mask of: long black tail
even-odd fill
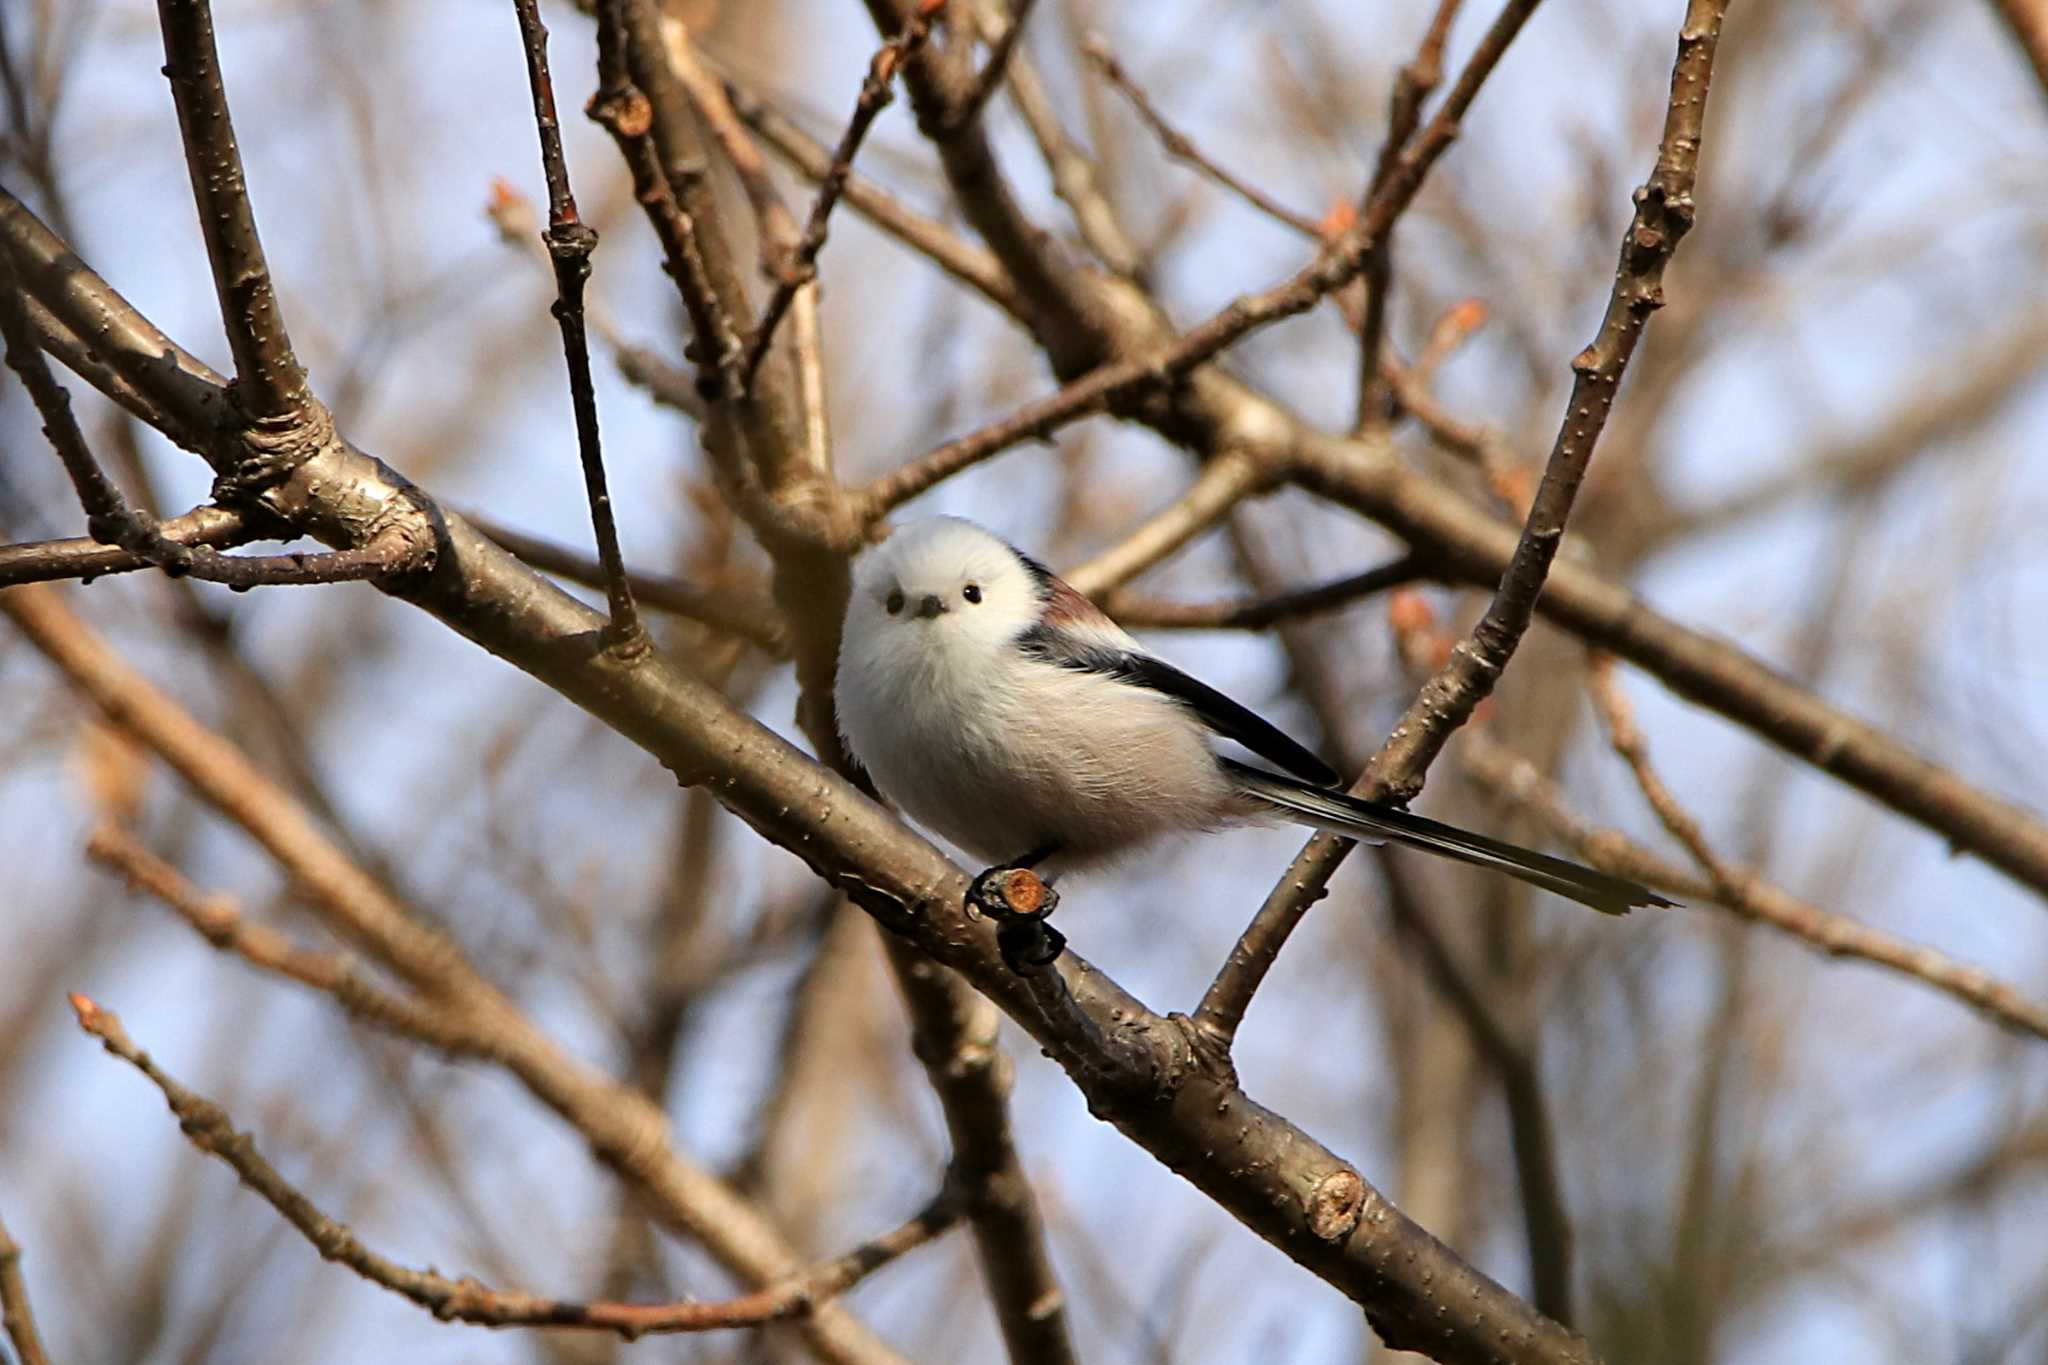
[[[1370,803],[1341,792],[1313,786],[1224,758],[1222,762],[1244,792],[1274,807],[1293,820],[1335,834],[1374,843],[1392,841],[1482,867],[1489,867],[1610,914],[1625,914],[1633,906],[1672,906],[1670,901],[1629,880],[1407,812],[1389,805]]]

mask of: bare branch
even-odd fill
[[[1527,626],[1601,423],[1577,404],[1577,389],[1584,384],[1612,403],[1612,392],[1645,319],[1657,302],[1663,264],[1690,217],[1690,188],[1722,0],[1692,0],[1680,42],[1665,136],[1650,184],[1664,186],[1654,194],[1656,220],[1636,256],[1636,230],[1644,224],[1654,192],[1642,190],[1601,339],[1574,364],[1584,366],[1535,504],[1491,606],[1473,633],[1455,647],[1451,662],[1425,685],[1351,790],[1368,799],[1404,798],[1420,787],[1418,779],[1450,734],[1488,692]],[[1306,845],[1271,892],[1210,988],[1195,1019],[1227,1047],[1251,999],[1296,924],[1325,893],[1329,879],[1354,845],[1350,841],[1317,834]],[[1664,210],[1682,204],[1674,218]]]
[[[1092,34],[1082,45],[1082,52],[1130,103],[1137,114],[1171,156],[1183,161],[1207,178],[1250,204],[1253,208],[1310,239],[1321,241],[1325,234],[1317,219],[1287,208],[1204,153],[1195,142],[1169,123],[1138,84],[1127,74],[1107,44]]]
[[[1917,979],[2009,1029],[2048,1040],[2048,1005],[2030,1001],[1981,968],[1962,963],[1930,947],[1895,936],[1822,909],[1750,874],[1731,870],[1731,885],[1726,891],[1611,829],[1592,827],[1572,809],[1564,794],[1527,759],[1504,748],[1481,728],[1468,728],[1462,743],[1461,763],[1503,798],[1539,817],[1563,840],[1600,867],[1674,891],[1692,903],[1711,904],[1768,925],[1832,957],[1860,960]]]
[[[203,235],[212,265],[222,319],[235,363],[238,401],[256,420],[302,419],[312,402],[304,372],[291,346],[256,227],[220,70],[209,0],[158,0],[166,61],[164,71],[172,90]]]
[[[521,34],[550,205],[548,227],[544,237],[554,268],[558,296],[552,310],[561,332],[578,437],[579,451],[609,607],[607,646],[630,658],[648,648],[623,564],[603,461],[584,312],[584,296],[598,234],[579,217],[568,177],[547,54],[547,31],[540,17],[537,0],[513,0]]]
[[[641,1192],[664,1222],[697,1238],[724,1266],[758,1286],[776,1283],[800,1262],[763,1213],[673,1147],[662,1111],[635,1089],[573,1059],[474,968],[458,944],[431,926],[335,845],[297,802],[264,775],[247,756],[145,680],[67,609],[55,588],[33,584],[0,593],[0,610],[107,715],[161,757],[200,797],[254,838],[307,894],[309,906],[329,925],[433,1003],[485,1037],[488,1054],[588,1141],[596,1155]],[[572,637],[587,641],[601,628],[602,618],[564,595],[450,516],[450,534],[460,537],[459,560],[471,574],[498,557],[520,577],[522,607],[509,603],[485,613],[508,622],[535,605],[572,612],[578,623]],[[805,1337],[820,1357],[847,1365],[892,1365],[901,1358],[834,1304],[804,1318]],[[543,648],[579,668],[601,667],[629,680],[652,668],[670,684],[684,680],[657,656],[632,664],[586,646]]]
[[[1099,161],[1080,146],[1064,127],[1061,116],[1029,56],[1020,49],[1006,60],[1010,95],[1034,141],[1049,174],[1055,195],[1067,205],[1080,239],[1091,254],[1116,276],[1136,280],[1142,268],[1142,256],[1103,185]],[[985,35],[995,21],[991,8],[976,6]]]
[[[0,588],[16,584],[67,579],[91,580],[100,576],[156,567],[152,561],[128,550],[87,537],[78,537],[0,546]],[[260,537],[242,514],[207,505],[157,524],[157,533],[167,542],[187,546],[203,544],[217,549],[235,547]]]
[[[108,393],[107,379],[115,379],[172,423],[168,436],[202,455],[220,472],[226,463],[214,448],[214,430],[229,418],[226,379],[165,335],[99,276],[83,266],[71,249],[11,194],[0,187],[0,243],[10,255],[24,290],[76,343],[74,352],[52,347],[69,365],[71,353],[95,360],[95,371],[78,373]]]
[[[892,100],[891,84],[898,66],[927,41],[933,20],[944,0],[922,8],[904,28],[885,42],[870,63],[851,117],[820,182],[803,234],[787,258],[777,263],[778,281],[774,292],[764,306],[740,367],[742,387],[750,387],[780,322],[799,290],[816,278],[816,259],[826,240],[829,218],[843,191],[859,148],[874,120]]]
[[[1023,314],[1015,283],[993,253],[969,241],[944,224],[920,214],[857,173],[850,173],[844,181],[844,199],[873,225],[1015,317]],[[832,166],[832,153],[765,100],[727,76],[727,88],[737,114],[777,153],[811,181],[821,181]]]
[[[33,1317],[25,1280],[21,1271],[22,1249],[9,1233],[4,1223],[0,1223],[0,1326],[4,1328],[21,1365],[50,1365]]]
[[[737,370],[741,345],[727,290],[721,288],[704,253],[698,225],[686,210],[665,168],[654,129],[660,111],[635,78],[636,63],[649,68],[659,57],[636,53],[632,40],[634,20],[648,18],[635,13],[630,0],[606,0],[597,6],[599,87],[588,114],[612,135],[629,170],[637,198],[664,250],[664,267],[677,288],[692,323],[700,391],[708,402],[741,393]]]
[[[459,1280],[398,1264],[365,1246],[346,1225],[327,1216],[260,1154],[249,1135],[237,1131],[225,1108],[177,1083],[128,1037],[118,1017],[79,993],[69,997],[82,1029],[99,1039],[106,1051],[133,1066],[158,1088],[192,1145],[233,1168],[241,1182],[270,1204],[326,1259],[341,1264],[368,1281],[402,1295],[440,1318],[492,1327],[571,1327],[610,1331],[629,1341],[643,1335],[753,1327],[806,1315],[902,1255],[933,1240],[960,1220],[957,1197],[949,1188],[905,1224],[833,1260],[784,1277],[760,1291],[727,1301],[643,1304],[562,1300],[491,1288],[467,1276]]]
[[[1405,555],[1382,566],[1317,585],[1276,594],[1215,603],[1180,603],[1143,598],[1124,589],[1113,590],[1099,601],[1104,610],[1126,628],[1259,631],[1280,624],[1341,609],[1361,599],[1432,576],[1425,560],[1413,555]]]
[[[1124,584],[1168,557],[1222,518],[1243,499],[1261,489],[1268,476],[1262,463],[1244,452],[1230,451],[1214,456],[1180,497],[1132,531],[1124,540],[1064,575],[1076,592],[1092,597]]]
[[[149,514],[128,507],[121,493],[96,462],[71,411],[68,393],[52,374],[41,351],[10,259],[0,254],[0,332],[4,332],[7,364],[16,370],[44,421],[44,431],[60,458],[86,513],[92,539],[179,576],[186,574],[241,590],[264,585],[293,585],[373,579],[409,573],[432,564],[433,546],[391,530],[362,545],[338,551],[254,557],[222,555],[200,537],[187,541],[167,539]]]
[[[89,837],[86,856],[122,876],[131,889],[147,893],[162,902],[216,948],[240,956],[254,966],[297,981],[333,997],[349,1013],[379,1026],[461,1056],[484,1053],[483,1040],[469,1021],[446,1007],[408,999],[368,979],[346,955],[302,947],[277,930],[245,920],[228,897],[203,893],[170,864],[152,854],[132,833],[114,823],[102,823]]]
[[[1424,685],[1367,771],[1375,796],[1411,797],[1446,738],[1492,689],[1530,623],[1572,505],[1628,363],[1651,313],[1663,304],[1662,279],[1667,262],[1694,219],[1693,191],[1712,66],[1727,0],[1691,0],[1681,31],[1662,141],[1654,170],[1636,196],[1636,211],[1624,237],[1620,265],[1606,315],[1596,340],[1573,361],[1575,379],[1562,424],[1515,552],[1488,609],[1442,670]]]
[[[627,575],[637,599],[646,607],[695,620],[715,630],[758,646],[772,657],[787,658],[789,646],[778,608],[766,594],[725,586],[705,589],[680,578],[629,571]],[[603,587],[603,567],[594,560],[568,548],[502,526],[484,517],[472,517],[471,522],[485,535],[532,566],[588,586]]]
[[[1393,173],[1400,156],[1419,123],[1422,104],[1441,81],[1443,50],[1461,0],[1441,0],[1412,60],[1400,68],[1390,100],[1388,130],[1361,206],[1366,208]],[[1360,324],[1360,377],[1354,429],[1362,432],[1388,419],[1388,395],[1382,362],[1392,275],[1392,229],[1367,262],[1364,280],[1364,309]]]
[[[959,102],[952,115],[955,124],[964,125],[976,121],[995,92],[1002,84],[1036,0],[1017,0],[1001,31],[990,45],[987,57],[969,89]],[[938,0],[937,4],[929,6],[934,12],[943,7],[945,0]]]
[[[959,1188],[987,1280],[991,1302],[1013,1365],[1069,1365],[1076,1357],[1069,1330],[1065,1296],[1052,1269],[1038,1203],[1016,1148],[1007,1102],[1013,1079],[1013,1064],[1000,1043],[997,1010],[956,976],[895,936],[885,936],[885,947],[910,1008],[915,1051],[942,1106],[953,1148],[951,1171]]]

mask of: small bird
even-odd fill
[[[1163,836],[1286,820],[1366,842],[1391,841],[1502,872],[1608,913],[1673,904],[1632,881],[1337,791],[1339,774],[1306,748],[1243,706],[1159,658],[1045,566],[981,527],[955,517],[934,517],[905,524],[856,563],[834,691],[841,736],[883,793],[920,824],[991,866],[974,881],[967,903],[998,921],[1003,955],[1019,971],[1056,959],[1065,939],[1042,922],[1056,902],[1050,884],[1061,872],[1110,862]],[[1047,892],[1039,908],[1023,915],[1004,898],[1007,874],[1030,868]],[[1278,772],[1217,753],[1217,741],[1233,741]]]

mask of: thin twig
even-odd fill
[[[1103,610],[1125,627],[1149,629],[1229,630],[1261,631],[1275,625],[1337,610],[1366,597],[1430,577],[1427,561],[1414,555],[1405,555],[1388,563],[1359,573],[1297,590],[1213,603],[1181,603],[1147,598],[1119,589],[1098,599]]]
[[[162,902],[216,948],[236,954],[258,968],[284,976],[329,995],[352,1014],[371,1023],[459,1055],[478,1053],[480,1041],[473,1022],[444,1007],[409,999],[367,978],[347,955],[304,948],[279,931],[245,919],[227,896],[204,894],[169,863],[153,855],[129,830],[110,822],[96,827],[85,846],[88,858],[121,875],[132,889],[147,893]]]
[[[1639,191],[1606,319],[1597,340],[1576,358],[1573,396],[1524,530],[1489,608],[1472,633],[1455,646],[1449,664],[1428,680],[1351,790],[1369,800],[1406,799],[1419,790],[1422,775],[1448,738],[1489,692],[1527,627],[1574,498],[1621,377],[1650,313],[1660,304],[1663,268],[1692,219],[1692,191],[1713,57],[1727,0],[1691,0],[1679,39],[1664,133],[1650,181]],[[1236,1022],[1285,939],[1355,845],[1320,834],[1305,845],[1245,933],[1253,941],[1242,954],[1235,951],[1212,985],[1196,1018],[1227,1044]],[[1405,174],[1404,168],[1469,85],[1470,65],[1427,130],[1400,156],[1373,202],[1379,204]]]
[[[728,1301],[643,1304],[562,1300],[491,1288],[469,1277],[452,1279],[433,1271],[408,1268],[368,1248],[346,1225],[326,1215],[260,1154],[250,1136],[235,1129],[230,1115],[219,1104],[182,1086],[131,1040],[116,1015],[75,992],[69,997],[82,1029],[99,1039],[106,1051],[135,1067],[159,1089],[192,1145],[233,1168],[241,1182],[270,1204],[326,1259],[408,1299],[440,1318],[493,1327],[571,1327],[611,1331],[628,1340],[647,1334],[694,1332],[758,1326],[807,1314],[907,1252],[928,1243],[957,1223],[961,1215],[957,1193],[949,1186],[907,1222],[844,1255],[783,1278],[761,1290]]]
[[[1130,393],[1172,382],[1263,327],[1305,312],[1356,276],[1366,258],[1414,196],[1430,168],[1455,139],[1461,118],[1540,0],[1509,0],[1427,128],[1413,140],[1360,220],[1312,262],[1284,282],[1254,294],[1241,296],[1155,354],[1102,365],[995,424],[944,445],[853,493],[854,504],[869,521],[966,468],[1021,441],[1045,435],[1067,423],[1100,410]]]
[[[605,645],[623,658],[633,658],[647,649],[646,633],[639,620],[624,566],[604,467],[584,311],[584,298],[599,234],[580,219],[568,177],[547,54],[548,32],[540,17],[537,0],[513,0],[524,51],[550,206],[545,241],[553,264],[558,296],[551,310],[561,331],[578,436],[579,451],[600,561],[604,568],[609,617]]]
[[[1312,240],[1321,241],[1325,234],[1318,220],[1287,207],[1232,172],[1208,155],[1191,139],[1167,121],[1141,87],[1125,71],[1108,45],[1099,37],[1091,34],[1082,44],[1082,53],[1097,66],[1106,80],[1121,92],[1169,155],[1180,160],[1264,214]]]
[[[974,123],[1002,83],[1024,31],[1035,0],[1017,0],[1004,28],[991,44],[983,66],[976,74],[973,83],[954,111],[950,127],[955,128]],[[944,0],[928,8],[943,8]]]
[[[632,80],[627,59],[625,0],[604,0],[596,6],[600,85],[588,109],[589,116],[612,135],[629,170],[636,197],[663,247],[664,268],[677,288],[692,325],[699,392],[705,402],[715,402],[740,390],[737,368],[741,343],[710,274],[693,220],[684,212],[661,162],[653,134],[654,111],[648,98]]]
[[[910,209],[886,190],[854,172],[846,178],[843,198],[876,227],[1013,316],[1023,316],[1016,285],[995,255],[944,224]],[[736,113],[774,152],[812,182],[820,181],[833,164],[830,151],[767,101],[725,74],[727,89]]]
[[[429,999],[462,1011],[488,1039],[488,1054],[585,1139],[595,1154],[639,1192],[667,1226],[686,1232],[732,1272],[757,1286],[778,1283],[799,1262],[766,1215],[676,1148],[661,1110],[637,1091],[574,1059],[474,967],[457,941],[431,926],[417,908],[404,904],[324,833],[306,810],[258,768],[244,751],[204,725],[144,678],[68,608],[58,589],[31,584],[0,593],[0,616],[8,619],[100,709],[173,768],[197,796],[252,837],[304,893],[306,906],[331,928]],[[801,1328],[817,1355],[841,1365],[896,1365],[901,1359],[839,1305],[832,1305],[806,1317]],[[576,614],[581,635],[593,634],[602,620],[587,608],[562,599]],[[464,564],[500,551],[464,528],[470,537]],[[520,601],[546,601],[553,591],[529,574]],[[649,665],[627,666],[615,660],[603,665],[626,686]]]
[[[629,341],[601,300],[588,300],[585,312],[590,328],[611,352],[619,373],[627,382],[645,390],[655,402],[701,422],[707,414],[706,404],[693,379],[685,371],[646,346]],[[552,261],[543,229],[530,200],[507,181],[494,178],[485,212],[504,243],[552,273]]]
[[[187,575],[240,590],[267,585],[298,585],[386,578],[423,568],[432,562],[434,547],[389,527],[364,545],[344,550],[267,556],[222,555],[203,538],[171,539],[148,513],[132,508],[93,456],[71,410],[68,393],[51,372],[39,346],[11,260],[0,253],[0,333],[4,333],[7,364],[17,372],[43,420],[45,434],[60,457],[86,515],[92,540],[175,575]],[[61,552],[55,562],[86,559]],[[33,577],[68,576],[39,573]]]
[[[754,216],[760,273],[779,289],[798,250],[801,234],[764,157],[733,109],[725,89],[683,22],[664,12],[652,26],[658,31],[662,71],[672,80],[721,151],[744,192]],[[831,458],[817,285],[813,278],[798,285],[779,306],[793,311],[793,359],[804,438],[800,445],[779,439],[766,442],[756,455],[776,462],[790,455],[801,455],[800,467],[810,476],[829,474]],[[739,377],[752,414],[786,409],[790,404],[779,372],[760,378],[758,359]],[[701,193],[695,203],[701,231],[715,231],[708,216],[712,197]],[[682,169],[672,158],[666,164],[672,178]],[[638,8],[649,13],[645,0],[639,0]],[[701,173],[692,178],[701,185]]]
[[[110,546],[90,537],[74,537],[0,546],[0,588],[21,583],[75,579],[88,582],[100,576],[155,567],[152,561],[118,546]],[[241,513],[205,505],[157,524],[157,533],[167,541],[186,546],[204,544],[217,549],[242,545],[261,536]]]
[[[1672,891],[1692,904],[1712,905],[1774,928],[1831,957],[1858,960],[1916,979],[2012,1030],[2048,1040],[2048,1004],[2031,1001],[1984,969],[1957,960],[1934,948],[1891,934],[1821,908],[1746,871],[1736,871],[1733,883],[1726,891],[1613,829],[1594,826],[1573,810],[1563,792],[1528,759],[1505,748],[1482,727],[1470,727],[1461,745],[1460,764],[1504,799],[1538,817],[1557,837],[1599,867]]]
[[[800,290],[816,278],[816,259],[825,243],[830,215],[843,192],[854,160],[874,120],[893,99],[892,82],[898,66],[927,41],[934,17],[943,8],[944,0],[926,2],[903,29],[885,41],[871,61],[852,114],[820,183],[801,237],[786,259],[776,263],[777,286],[764,306],[740,367],[742,389],[750,389],[780,322]]]
[[[736,587],[702,588],[682,578],[628,570],[628,579],[641,606],[689,618],[722,633],[755,644],[773,658],[787,658],[790,647],[778,608],[765,593]],[[590,586],[603,586],[603,567],[593,559],[565,546],[510,529],[486,518],[470,516],[471,523],[485,535],[535,568]]]
[[[1663,135],[1654,170],[1636,196],[1636,210],[1623,239],[1616,280],[1599,335],[1573,362],[1574,383],[1559,432],[1518,543],[1490,605],[1471,633],[1454,648],[1449,662],[1423,686],[1368,769],[1368,779],[1380,794],[1404,799],[1418,791],[1427,768],[1449,736],[1489,694],[1533,618],[1535,603],[1563,536],[1567,518],[1627,366],[1650,315],[1663,304],[1663,272],[1694,217],[1693,191],[1712,66],[1727,0],[1691,0],[1680,35]]]
[[[0,1322],[19,1359],[19,1365],[50,1365],[34,1320],[25,1280],[21,1270],[22,1248],[12,1237],[4,1223],[0,1223]]]
[[[223,83],[208,0],[159,0],[158,7],[169,81],[183,139],[185,155],[238,383],[235,394],[242,407],[256,420],[301,419],[313,404],[304,372],[292,348],[257,231]]]
[[[1051,180],[1054,193],[1068,207],[1079,238],[1093,256],[1113,274],[1138,283],[1144,265],[1142,255],[1105,187],[1099,162],[1071,136],[1063,124],[1057,101],[1048,91],[1028,53],[1018,50],[1006,60],[1010,96],[1037,146]],[[994,20],[988,6],[976,6],[986,37]]]
[[[1400,68],[1390,100],[1388,130],[1360,207],[1368,206],[1393,173],[1399,157],[1418,126],[1423,102],[1441,81],[1443,50],[1461,0],[1441,0],[1412,60]],[[1392,269],[1392,227],[1367,262],[1363,280],[1365,303],[1360,328],[1360,376],[1354,430],[1364,431],[1387,420],[1389,413],[1387,386],[1381,363],[1390,296]]]
[[[1215,524],[1243,499],[1257,491],[1269,478],[1263,464],[1243,451],[1227,451],[1212,458],[1201,470],[1194,482],[1173,502],[1150,517],[1118,543],[1065,574],[1066,580],[1077,592],[1092,597],[1120,586],[1157,564]]]

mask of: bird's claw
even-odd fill
[[[1062,932],[1037,917],[1019,917],[1001,925],[997,933],[997,943],[1002,959],[1012,972],[1018,975],[1032,975],[1051,965],[1064,951],[1066,939]]]
[[[1029,868],[1008,866],[989,868],[973,878],[964,901],[968,915],[987,918],[997,923],[997,944],[1006,965],[1020,976],[1037,972],[1055,961],[1065,948],[1065,936],[1044,921],[1060,903],[1057,891]]]

